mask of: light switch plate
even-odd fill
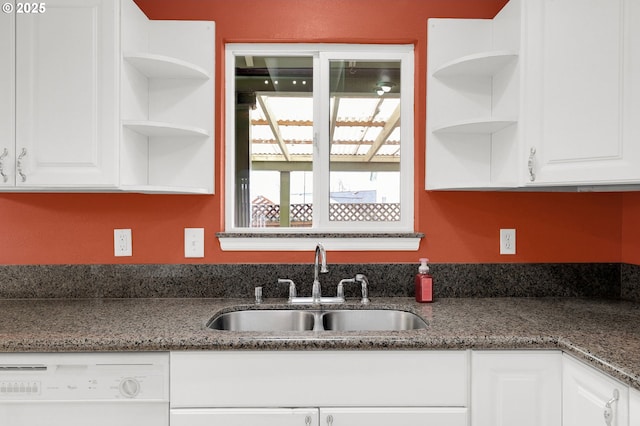
[[[204,258],[204,228],[184,228],[184,254],[185,258]]]

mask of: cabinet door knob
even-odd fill
[[[619,393],[618,389],[614,389],[613,393],[613,397],[605,404],[604,414],[603,412],[605,423],[607,426],[611,426],[614,415],[613,408],[613,404],[615,404],[619,399]]]
[[[529,178],[531,182],[534,182],[536,178],[535,173],[535,159],[536,149],[535,147],[531,147],[529,156],[528,163]]]
[[[8,180],[8,175],[5,173],[3,160],[8,156],[8,151],[5,147],[0,155],[0,178],[1,176],[3,182],[6,183]]]
[[[307,415],[305,418],[305,425],[307,426],[311,426],[312,422],[312,420],[311,416]]]
[[[327,426],[332,426],[333,424],[333,420],[334,420],[332,415],[328,415],[326,419]]]
[[[22,162],[23,158],[27,155],[27,152],[26,148],[22,148],[22,149],[17,159],[16,164],[17,173],[19,174],[22,182],[26,182],[27,177],[23,170],[23,166]]]

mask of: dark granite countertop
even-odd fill
[[[578,357],[635,388],[640,390],[640,304],[624,301],[572,298],[459,298],[439,299],[431,304],[419,304],[409,298],[375,298],[370,307],[397,308],[412,311],[422,316],[429,324],[426,330],[383,332],[316,332],[242,333],[206,330],[205,324],[216,312],[232,310],[239,307],[254,308],[288,307],[283,299],[269,300],[259,306],[248,304],[246,299],[164,298],[142,299],[0,299],[0,352],[125,351],[281,349],[292,350],[353,349],[559,349]]]

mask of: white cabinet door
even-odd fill
[[[14,64],[15,54],[15,15],[11,13],[0,13],[0,187],[14,185],[14,169],[15,147],[14,125],[15,117]]]
[[[475,426],[506,426],[510,425],[529,426],[560,426],[562,418],[561,381],[562,358],[560,352],[516,351],[473,351],[472,358],[471,424]]]
[[[563,426],[603,426],[608,424],[612,426],[629,426],[628,412],[628,389],[625,385],[578,361],[567,355],[563,355]],[[610,418],[610,423],[605,422],[605,411]],[[615,399],[616,390],[618,395]]]
[[[523,124],[527,127],[523,166],[528,163],[530,154],[533,162],[532,176],[528,176],[529,185],[563,185],[637,182],[640,177],[640,145],[637,139],[625,134],[626,116],[630,119],[632,103],[627,90],[637,90],[638,72],[633,73],[629,63],[631,46],[626,38],[633,31],[640,16],[637,11],[636,1],[622,0],[539,0],[525,2],[531,29],[525,49],[527,56],[525,74],[527,82],[523,100],[525,107]]]
[[[170,417],[170,424],[173,426],[245,426],[249,425],[258,426],[318,426],[318,408],[245,408],[243,409],[181,409],[171,410]]]
[[[629,419],[629,425],[631,426],[640,425],[640,391],[631,388],[630,392],[630,396]]]
[[[116,21],[118,2],[105,0],[52,0],[46,2],[46,11],[38,14],[16,14],[16,132],[15,155],[18,160],[16,185],[34,187],[72,187],[76,189],[95,186],[113,186],[116,178],[118,129],[116,69],[119,43]]]
[[[427,425],[450,426],[464,426],[468,424],[466,408],[450,408],[446,407],[438,408],[355,408],[320,408],[320,426],[404,426]]]

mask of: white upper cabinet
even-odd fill
[[[640,20],[640,4],[628,0],[511,0],[494,19],[429,19],[428,26],[426,189],[504,188],[640,183],[640,123],[632,118],[640,115],[640,30],[631,24]]]
[[[150,21],[131,0],[52,0],[45,3],[40,13],[3,13],[0,17],[0,161],[0,190],[19,191],[118,191],[192,193],[213,193],[213,107],[214,23],[201,21]]]
[[[634,121],[640,116],[640,98],[637,85],[640,81],[640,67],[632,61],[640,59],[640,30],[636,29],[640,18],[640,8],[636,0],[546,0],[524,2],[531,21],[540,23],[539,30],[528,33],[528,42],[524,47],[529,53],[525,71],[528,82],[525,87],[524,100],[528,129],[525,146],[529,154],[534,150],[532,157],[532,171],[527,180],[528,185],[562,185],[636,183],[640,180],[640,138],[637,131],[633,134]]]
[[[15,74],[15,22],[14,15],[5,13],[0,13],[0,188],[9,185],[14,185],[15,181],[15,92],[14,88]]]
[[[14,34],[3,34],[0,47],[1,61],[2,109],[0,129],[4,129],[0,150],[5,177],[0,179],[3,188],[54,187],[74,188],[114,186],[117,166],[117,130],[115,126],[117,109],[116,54],[117,39],[113,36],[116,12],[112,1],[54,0],[46,2],[45,9],[35,13],[17,13],[14,6],[14,13],[3,13],[2,31],[15,29]]]

